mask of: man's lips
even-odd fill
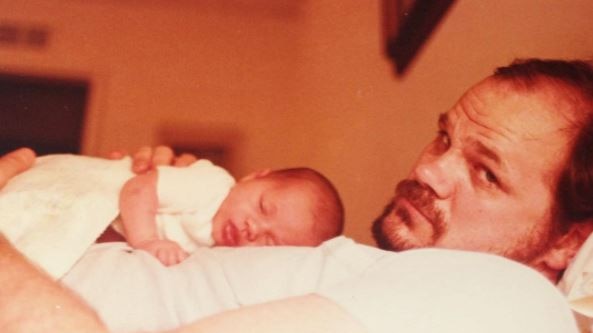
[[[224,225],[222,236],[223,236],[223,240],[226,246],[238,246],[239,242],[239,232],[235,225],[231,222],[229,221]]]
[[[433,224],[434,219],[416,205],[415,206],[414,202],[404,197],[401,197],[396,200],[394,207],[394,211],[397,211],[399,209],[405,209],[408,213],[410,219],[404,219],[405,224],[413,224],[413,222],[421,220],[426,222],[430,224]]]
[[[396,195],[394,199],[394,207],[396,211],[399,205],[400,211],[405,210],[408,215],[417,215],[431,224],[438,222],[439,214],[434,206],[435,202],[435,194],[433,190],[426,186],[415,180],[407,179],[397,184],[396,191]]]

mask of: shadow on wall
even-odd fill
[[[158,142],[170,146],[178,153],[192,153],[198,157],[208,159],[214,163],[226,169],[232,174],[236,174],[237,170],[236,159],[236,153],[240,148],[244,135],[240,130],[229,125],[225,125],[175,124],[163,124],[157,131]]]

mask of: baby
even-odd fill
[[[21,242],[24,249],[30,242],[27,238],[42,237],[51,243],[53,238],[47,233],[60,233],[59,239],[68,239],[68,245],[60,245],[65,257],[73,247],[78,253],[85,243],[94,240],[111,225],[132,247],[148,251],[165,265],[175,265],[200,246],[314,246],[341,233],[343,226],[343,207],[338,194],[333,185],[320,173],[309,168],[299,168],[276,170],[265,170],[253,173],[236,182],[226,170],[203,159],[187,167],[160,166],[146,174],[134,175],[131,171],[131,159],[112,160],[76,155],[47,155],[38,158],[31,169],[16,177],[0,193],[0,230],[16,243]],[[66,265],[57,266],[51,257],[39,264],[51,273],[59,274]],[[31,257],[46,257],[47,248],[22,250]],[[11,211],[25,211],[29,214],[12,214]]]
[[[340,234],[343,226],[343,208],[337,192],[332,184],[320,173],[309,168],[298,168],[275,170],[264,170],[250,174],[236,183],[227,171],[206,160],[199,160],[186,168],[162,166],[151,172],[133,177],[123,185],[119,198],[120,218],[112,225],[132,247],[148,251],[166,265],[172,265],[181,261],[198,246],[273,246],[278,245],[315,246]]]

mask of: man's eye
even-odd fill
[[[487,170],[485,170],[485,176],[486,180],[490,182],[491,183],[498,183],[498,180],[496,176],[491,171]]]
[[[481,166],[477,165],[479,166],[476,166],[478,179],[482,182],[490,186],[496,186],[500,183],[497,177],[492,171],[485,167]]]

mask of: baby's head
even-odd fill
[[[272,171],[267,170],[251,174],[235,184],[219,208],[213,219],[213,237],[217,246],[271,246],[276,245],[315,246],[342,233],[343,225],[343,208],[341,200],[336,190],[329,180],[318,172],[309,168],[293,168]]]

